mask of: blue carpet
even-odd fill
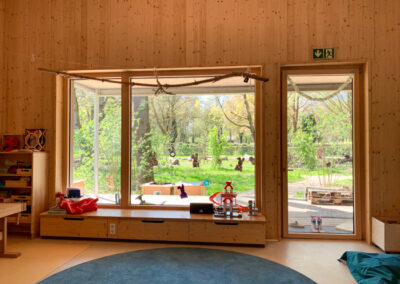
[[[159,248],[161,249],[142,250],[114,255],[98,259],[81,264],[58,273],[40,282],[41,284],[54,283],[60,284],[65,283],[145,283],[186,283],[205,283],[209,284],[216,283],[238,283],[242,284],[253,283],[316,283],[305,276],[285,266],[255,256],[222,250],[198,248]]]

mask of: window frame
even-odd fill
[[[133,209],[170,210],[188,210],[189,205],[143,205],[131,204],[131,195],[130,191],[131,185],[131,110],[131,87],[126,84],[121,84],[121,126],[122,130],[121,135],[121,200],[120,204],[98,204],[98,208]],[[61,183],[65,189],[70,186],[72,180],[71,177],[70,146],[72,143],[70,132],[72,116],[71,89],[71,80],[80,78],[65,78],[57,78],[62,80],[62,88],[57,90],[62,93],[63,110],[61,114],[62,120],[57,122],[64,130],[61,135],[65,142],[61,148],[62,158]],[[261,143],[262,139],[262,83],[256,80],[255,85],[255,126],[256,130],[255,153],[256,158],[255,173],[255,195],[256,205],[262,213],[262,200],[263,196],[261,188],[262,180],[262,147]],[[186,68],[163,68],[157,69],[157,76],[206,76],[221,75],[233,72],[250,72],[262,77],[263,71],[262,67],[258,65],[252,66],[212,67]],[[69,73],[83,76],[109,78],[121,78],[121,82],[128,82],[136,77],[152,77],[155,73],[155,69],[132,69],[130,70],[99,70],[69,71]]]

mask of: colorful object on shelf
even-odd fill
[[[236,199],[237,195],[238,194],[233,191],[234,189],[232,185],[232,182],[227,181],[225,186],[224,188],[224,192],[217,192],[210,196],[209,200],[216,205],[216,209],[217,215],[215,216],[222,216],[227,217],[225,216],[236,217],[240,217],[243,210],[247,210],[248,208],[239,204],[237,204]],[[215,201],[216,195],[220,195],[221,199],[221,203]],[[229,192],[228,190],[229,187]]]
[[[257,207],[256,209],[256,206],[255,201],[251,200],[248,200],[248,209],[249,215],[257,215],[258,209]]]
[[[184,184],[180,184],[182,185],[177,187],[181,192],[180,195],[181,199],[186,198],[188,198],[187,192],[186,194],[184,187]]]
[[[31,201],[31,196],[29,195],[12,195],[11,197],[11,201],[14,202],[27,202]]]
[[[32,169],[30,168],[17,168],[16,173],[18,175],[31,175],[32,173]]]
[[[45,151],[45,140],[46,130],[44,129],[26,129],[25,132],[25,139],[24,137],[25,144],[25,148],[31,150]]]
[[[4,142],[4,146],[3,150],[6,151],[11,151],[19,148],[19,141],[16,137],[12,136],[10,136],[6,138]]]
[[[0,203],[12,202],[11,197],[11,191],[7,190],[0,190]],[[1,183],[0,181],[0,186],[5,186],[3,185],[5,184],[1,185]]]
[[[81,214],[85,212],[96,211],[97,209],[97,204],[98,198],[95,199],[91,198],[86,198],[76,202],[73,202],[72,200],[64,198],[61,193],[61,195],[57,193],[57,198],[58,196],[59,200],[58,206],[63,209],[67,210],[68,214]]]

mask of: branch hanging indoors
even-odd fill
[[[70,73],[63,71],[59,71],[43,68],[38,68],[38,70],[43,72],[54,73],[66,77],[84,79],[94,80],[98,81],[118,84],[123,85],[133,86],[154,87],[156,95],[161,93],[170,94],[166,89],[176,87],[183,87],[199,85],[211,82],[216,82],[225,79],[233,77],[242,77],[246,79],[249,78],[259,81],[264,82],[268,82],[269,80],[268,78],[257,76],[257,75],[245,72],[234,72],[222,75],[218,75],[207,79],[179,84],[162,84],[159,82],[157,74],[155,76],[157,79],[157,84],[140,83],[131,81],[132,82],[113,81],[115,80],[94,77],[86,76]]]

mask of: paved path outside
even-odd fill
[[[311,216],[321,216],[323,227],[331,227],[325,231],[340,233],[340,229],[339,232],[336,227],[353,221],[353,205],[316,205],[312,204],[304,198],[295,198],[296,195],[305,196],[306,187],[311,187],[309,186],[317,187],[321,186],[320,179],[316,176],[309,176],[306,180],[289,184],[288,189],[288,194],[289,198],[288,203],[289,208],[288,209],[289,224],[297,221],[300,224],[306,226],[303,230],[298,228],[290,227],[289,225],[289,231],[296,232],[309,232],[310,230],[309,225],[311,225]],[[335,176],[334,180],[348,179],[348,176]],[[342,232],[346,234],[350,232]]]

